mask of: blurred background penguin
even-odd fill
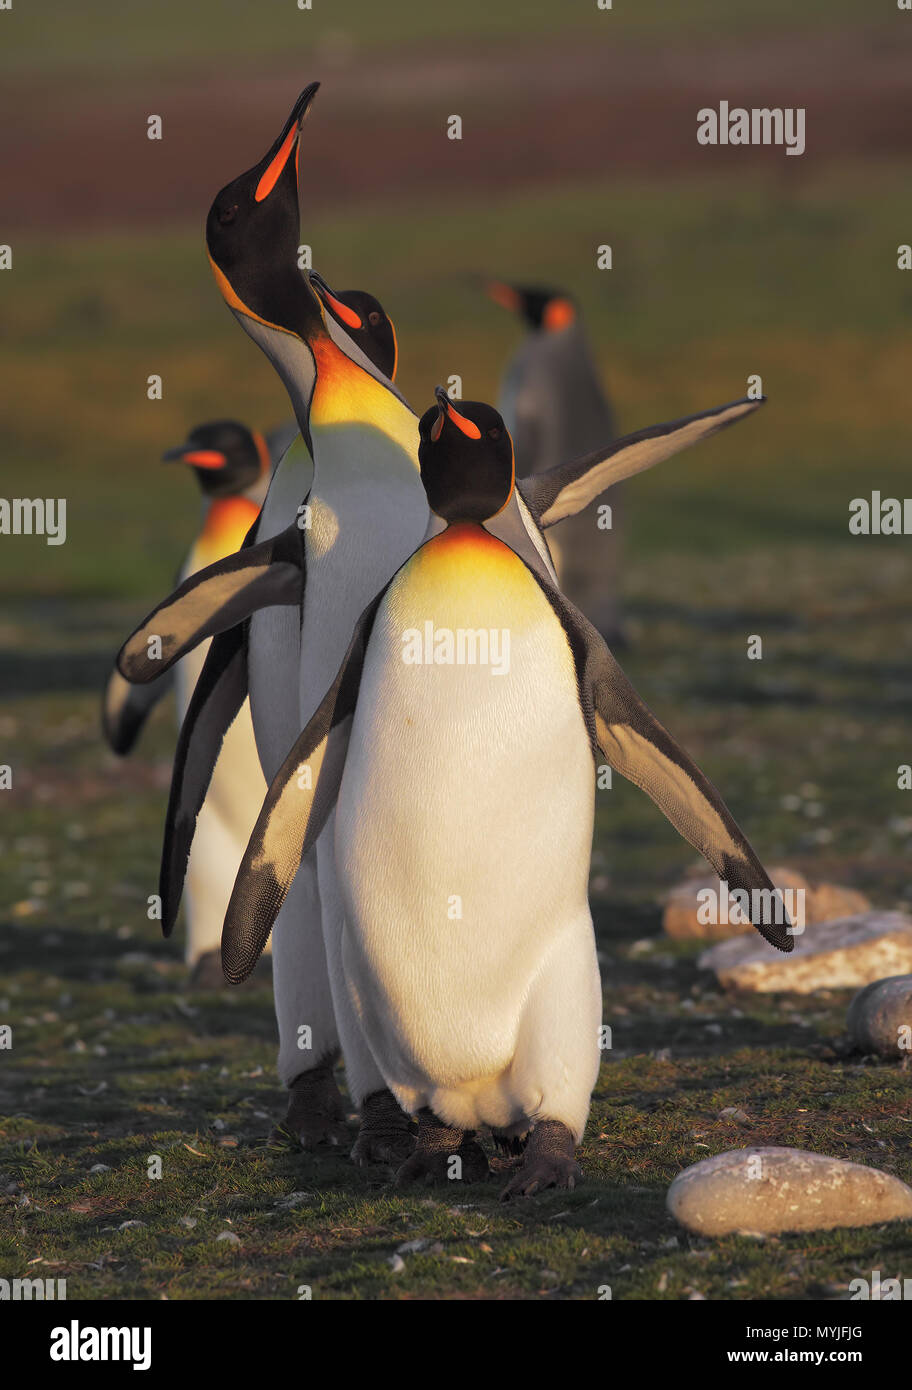
[[[486,287],[490,298],[519,317],[527,334],[508,363],[502,378],[498,405],[514,441],[517,475],[538,474],[610,443],[617,433],[613,409],[603,389],[577,302],[565,291],[539,286],[521,286],[491,280]],[[564,591],[589,617],[610,646],[624,645],[619,589],[621,541],[619,531],[621,487],[614,486],[598,505],[562,522],[548,540]]]

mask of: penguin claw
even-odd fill
[[[290,1143],[306,1150],[324,1146],[339,1147],[348,1143],[349,1133],[344,1118],[346,1113],[342,1096],[335,1082],[331,1058],[327,1059],[312,1069],[297,1076],[289,1088],[288,1108],[284,1121],[273,1130],[268,1141],[272,1145],[285,1146]]]
[[[501,1193],[500,1200],[506,1202],[521,1197],[531,1197],[551,1187],[572,1191],[582,1176],[582,1170],[573,1158],[562,1155],[538,1155],[527,1159]]]
[[[324,1146],[336,1148],[347,1146],[349,1139],[349,1131],[344,1122],[331,1115],[312,1114],[297,1124],[297,1138],[302,1149],[309,1150]]]
[[[414,1131],[410,1130],[395,1136],[381,1136],[365,1132],[363,1127],[351,1151],[351,1158],[357,1167],[368,1167],[373,1165],[400,1166],[410,1157],[414,1150],[416,1140]]]
[[[441,1151],[431,1151],[418,1147],[396,1172],[394,1180],[396,1186],[406,1186],[419,1183],[426,1185],[451,1181],[461,1181],[465,1183],[474,1183],[486,1180],[490,1173],[487,1157],[479,1144],[471,1139],[466,1139],[452,1154]],[[459,1178],[452,1176],[451,1159],[458,1156],[462,1166]]]
[[[372,1164],[399,1166],[407,1160],[415,1149],[417,1125],[401,1108],[390,1090],[381,1090],[368,1095],[362,1103],[359,1132],[350,1156],[356,1166],[366,1167]]]

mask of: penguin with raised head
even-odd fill
[[[335,802],[335,860],[345,904],[341,958],[346,987],[376,1062],[401,1107],[419,1120],[417,1148],[398,1171],[401,1182],[448,1176],[451,1157],[460,1156],[463,1177],[483,1176],[488,1167],[473,1132],[487,1126],[504,1140],[528,1135],[521,1166],[504,1191],[505,1199],[577,1181],[576,1155],[599,1066],[600,981],[587,894],[593,825],[595,764],[602,759],[647,792],[675,827],[731,885],[776,894],[768,876],[713,785],[641,701],[595,629],[551,582],[488,529],[509,502],[516,484],[512,441],[497,410],[480,402],[453,404],[441,387],[420,423],[420,474],[431,510],[445,528],[421,545],[367,605],[326,694],[271,785],[232,893],[222,943],[224,973],[235,983],[247,977],[305,852],[317,840]],[[781,951],[793,949],[787,914],[777,926],[755,908],[754,925]]]
[[[526,335],[505,369],[498,404],[515,442],[518,476],[538,475],[560,463],[604,446],[614,437],[616,424],[582,320],[579,304],[565,291],[539,286],[520,286],[492,280],[486,288],[490,298],[513,313],[526,325]],[[581,513],[565,522],[550,541],[563,590],[586,614],[610,644],[623,640],[619,591],[622,491],[615,485],[595,513]]]
[[[184,584],[127,640],[119,659],[124,676],[140,683],[154,678],[204,637],[218,632],[182,731],[167,821],[161,885],[166,926],[173,918],[196,815],[223,729],[248,688],[263,771],[276,770],[296,733],[310,717],[363,605],[439,520],[430,516],[418,476],[418,420],[389,380],[354,342],[340,350],[341,328],[294,264],[299,239],[296,142],[316,86],[301,95],[282,132],[262,161],[219,193],[206,221],[209,257],[222,294],[244,328],[268,355],[288,390],[315,475],[309,495],[301,491],[302,472],[289,465],[294,446],[277,470],[259,523],[256,543]],[[356,1159],[392,1154],[401,1136],[400,1118],[367,1047],[343,983],[340,955],[343,911],[334,869],[330,826],[319,845],[319,885],[311,857],[305,858],[273,939],[280,1075],[292,1092],[287,1124],[308,1142],[338,1139],[341,1101],[332,1075],[341,1034],[352,1097],[363,1113]],[[587,502],[616,477],[635,473],[754,410],[757,403],[743,402],[651,429],[560,468],[515,492],[492,527],[535,568],[555,579],[542,529]],[[164,640],[161,661],[149,661],[146,638],[153,633]],[[309,927],[319,915],[323,939]]]
[[[185,959],[192,969],[191,984],[197,988],[217,988],[223,985],[220,961],[220,935],[231,884],[264,794],[265,784],[256,751],[248,704],[244,703],[229,731],[209,785],[187,870],[186,940]],[[181,569],[181,580],[240,549],[259,512],[275,462],[287,443],[287,431],[280,429],[267,437],[235,420],[219,420],[195,426],[183,444],[164,453],[163,462],[180,462],[193,471],[204,499],[202,527]],[[104,734],[112,750],[123,757],[133,749],[151,709],[168,687],[167,678],[145,686],[129,685],[115,669],[104,694],[102,721]],[[208,642],[186,655],[175,670],[178,717],[182,721],[207,654]]]
[[[204,497],[241,495],[262,505],[269,481],[260,475],[264,448],[270,460],[270,475],[295,443],[295,457],[305,494],[309,489],[312,467],[305,446],[299,443],[299,427],[295,420],[272,429],[265,437],[236,421],[216,421],[197,426],[185,444],[164,454],[163,461],[182,461],[195,469]],[[333,291],[314,271],[311,280],[332,320],[344,330],[343,344],[351,340],[393,382],[399,353],[394,325],[376,297],[362,290]],[[114,668],[107,684],[102,711],[103,734],[113,751],[123,757],[132,750],[152,709],[169,689],[168,675],[144,685],[130,685]],[[192,553],[181,572],[181,580],[229,551],[222,546],[216,554],[201,535],[199,556]],[[256,540],[259,528],[255,525],[248,539]]]
[[[263,767],[274,772],[276,754],[300,728],[298,679],[301,613],[281,610],[252,614],[241,645],[241,628],[218,639],[181,737],[168,820],[178,831],[166,837],[162,882],[166,926],[173,920],[206,773],[242,694],[249,688]],[[274,984],[280,1032],[280,1076],[291,1092],[284,1126],[306,1146],[344,1139],[344,1107],[333,1077],[333,1064],[339,1048],[323,943],[315,855],[299,874],[287,932],[278,932]],[[217,281],[231,307],[237,311],[232,285],[224,272],[229,262],[249,299],[256,299],[256,274],[245,280],[245,262],[265,261],[267,271],[276,265],[272,243],[285,250],[287,239],[267,231],[271,220],[284,230],[297,215],[297,141],[317,84],[299,98],[283,132],[263,161],[222,192],[219,216],[210,215],[207,240]],[[310,333],[326,339],[325,352],[329,359],[349,356],[362,367],[391,382],[396,376],[398,350],[394,325],[377,298],[362,290],[334,291],[321,275],[297,277],[306,309],[296,320],[304,342]],[[307,530],[320,500],[314,495],[311,444],[298,433],[281,464],[250,544],[268,539],[296,516]],[[393,1104],[383,1095],[370,1097],[366,1109],[375,1124],[375,1139],[361,1145],[366,1158],[372,1156],[371,1141],[384,1156],[390,1145],[410,1143],[410,1132]],[[180,777],[189,766],[196,779],[192,814],[181,795]],[[292,401],[304,419],[309,408],[307,373]],[[268,327],[253,313],[238,315],[246,328],[255,319],[260,327],[251,335],[270,352],[256,332]],[[239,229],[225,210],[228,193],[239,200],[226,206],[241,219]],[[249,255],[236,252],[246,230]],[[265,257],[250,233],[264,236]],[[283,362],[288,344],[279,342],[278,355]],[[276,278],[287,287],[288,276]]]
[[[272,774],[309,713],[307,688],[298,688],[302,630],[308,636],[310,681],[319,681],[336,665],[364,596],[362,573],[371,590],[422,538],[428,516],[411,444],[413,417],[388,379],[395,370],[395,336],[390,327],[386,359],[372,358],[356,339],[364,324],[377,340],[377,301],[348,302],[297,269],[298,222],[297,151],[301,127],[317,87],[315,83],[301,94],[277,140],[259,163],[226,186],[215,199],[206,224],[207,249],[218,286],[239,321],[271,360],[290,394],[302,435],[276,472],[246,564],[291,522],[291,549],[308,573],[288,604],[274,609],[246,609],[239,624],[213,649],[179,754],[178,769],[190,775],[171,797],[162,881],[165,918],[172,920],[204,779],[197,756],[189,756],[195,728],[210,753],[241,692],[248,689],[262,767]],[[359,1038],[357,1021],[336,1023],[333,980],[319,920],[328,910],[312,857],[298,876],[292,900],[274,939],[274,981],[280,1036],[279,1075],[291,1092],[286,1123],[306,1144],[342,1140],[344,1109],[332,1072],[342,1035],[352,1101],[368,1114],[379,1113],[375,1136],[381,1150],[410,1142],[410,1132]],[[372,474],[385,479],[388,491],[379,508],[372,508],[367,482]]]

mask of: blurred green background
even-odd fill
[[[493,398],[519,327],[481,295],[473,277],[491,274],[567,287],[577,295],[623,431],[738,398],[757,372],[770,402],[756,417],[629,485],[624,586],[632,646],[622,661],[642,694],[717,782],[763,858],[861,887],[882,908],[908,902],[912,811],[895,769],[910,760],[912,539],[848,536],[851,498],[909,493],[912,275],[897,270],[897,245],[912,241],[910,15],[857,0],[713,0],[548,4],[374,0],[187,4],[19,2],[0,18],[0,167],[13,272],[0,274],[0,413],[6,494],[68,497],[68,543],[0,536],[0,761],[14,763],[14,790],[3,794],[10,995],[36,1026],[5,1101],[21,1113],[5,1132],[46,1207],[34,1249],[66,1263],[98,1255],[97,1213],[148,1207],[148,1184],[125,1176],[138,1117],[150,1136],[196,1128],[228,1191],[233,1181],[206,1128],[256,1064],[264,1067],[259,1104],[272,1108],[269,997],[240,1009],[213,1002],[194,1023],[184,1012],[178,942],[163,949],[143,911],[154,884],[173,733],[171,709],[160,708],[135,759],[118,765],[97,736],[98,692],[120,638],[170,586],[199,520],[194,480],[157,462],[198,421],[228,414],[266,428],[289,413],[278,379],[223,306],[205,262],[202,222],[216,188],[262,155],[306,81],[324,82],[302,145],[303,236],[331,284],[375,291],[398,324],[401,388],[420,411],[437,380],[459,372],[467,397]],[[626,1261],[630,1296],[680,1296],[693,1276],[681,1255],[660,1254],[663,1184],[685,1163],[707,1155],[690,1126],[752,1096],[764,1118],[746,1137],[819,1147],[911,1176],[900,1073],[847,1068],[822,1053],[849,996],[778,1003],[742,999],[738,1025],[695,968],[691,947],[640,949],[658,930],[661,895],[694,858],[645,798],[619,780],[599,806],[592,895],[617,1046],[640,1057],[605,1068],[587,1153],[588,1169],[623,1195],[573,1228],[510,1228],[504,1296],[534,1296],[543,1262],[575,1289],[585,1251],[609,1274]],[[375,1208],[339,1163],[302,1181],[343,1194],[313,1229],[325,1245],[324,1276],[340,1296],[486,1291],[481,1267],[436,1266],[410,1286],[357,1264],[401,1207],[428,1221],[403,1199]],[[180,1258],[167,1243],[182,1197],[176,1189],[143,1216],[151,1228],[104,1290],[275,1293],[290,1256],[262,1227],[256,1269]],[[740,1296],[787,1297],[843,1279],[881,1254],[878,1235],[818,1237],[810,1256],[718,1244],[701,1268],[707,1296]],[[698,149],[695,111],[720,101],[807,107],[807,151]],[[88,1038],[88,1054],[63,1057],[58,1036],[41,1039],[42,1009],[65,1015],[64,1039]],[[78,1168],[92,1156],[122,1168],[96,1190]],[[142,992],[155,994],[154,1021],[118,1018]],[[156,955],[154,966],[121,965],[133,936]],[[73,1086],[111,1086],[104,1102],[76,1100]],[[699,1031],[719,1015],[734,1050]],[[465,118],[461,145],[443,135],[451,111]],[[150,112],[165,121],[160,145],[144,138]],[[146,400],[148,374],[163,375],[164,400]],[[249,1178],[252,1224],[267,1175]],[[748,635],[764,637],[763,662],[746,660]],[[594,268],[598,244],[613,246],[613,270]],[[234,1115],[229,1125],[254,1136],[265,1122]],[[710,1129],[712,1150],[746,1138]],[[685,1062],[651,1057],[671,1040]],[[224,1086],[199,1071],[226,1062]]]

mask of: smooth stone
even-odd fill
[[[874,910],[869,899],[860,891],[836,884],[823,882],[811,887],[806,904],[806,919],[808,923],[817,924],[864,914]]]
[[[759,1235],[873,1225],[898,1220],[912,1220],[912,1188],[880,1170],[823,1155],[785,1147],[758,1147],[726,1152],[698,1162],[674,1177],[665,1200],[669,1211],[678,1222],[696,1234],[712,1236],[740,1233]]]
[[[718,890],[719,880],[715,875],[701,875],[682,880],[670,892],[663,911],[663,931],[672,938],[717,941],[751,933],[754,929],[748,922],[703,923],[697,918],[700,907],[697,894],[706,889]],[[771,881],[784,893],[787,906],[795,902],[794,892],[804,892],[804,924],[809,925],[866,913],[872,910],[870,901],[857,890],[826,882],[812,886],[804,875],[789,866],[776,866],[769,870]]]
[[[912,1054],[912,973],[881,979],[865,987],[852,999],[847,1016],[847,1029],[853,1043],[862,1052],[900,1060]]]
[[[716,875],[701,875],[683,880],[671,890],[663,912],[663,931],[674,939],[691,939],[713,941],[727,939],[753,929],[748,923],[734,922],[704,923],[698,920],[699,905],[698,894],[707,889],[718,891],[721,882]],[[810,887],[802,874],[788,868],[779,866],[769,870],[774,885],[781,890],[805,890],[806,898]]]
[[[888,976],[912,972],[912,917],[902,912],[873,912],[809,927],[795,938],[795,950],[789,955],[778,952],[756,933],[749,937],[737,937],[714,945],[699,956],[699,968],[714,971],[722,987],[760,993],[787,991],[806,995],[820,989],[857,988]]]

